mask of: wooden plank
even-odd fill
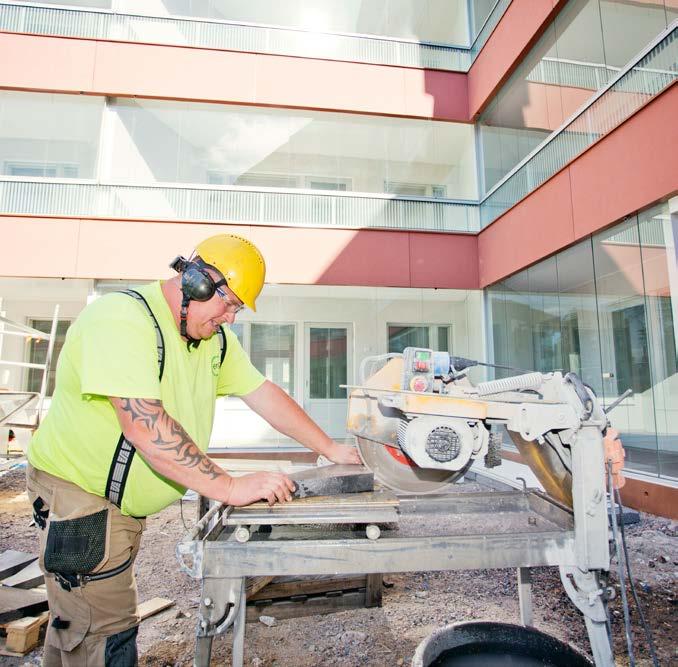
[[[159,597],[155,597],[138,605],[137,612],[141,621],[174,605],[175,601]]]
[[[37,559],[37,555],[30,554],[13,550],[8,550],[0,554],[0,580],[11,576]]]
[[[0,589],[0,616],[7,613],[12,612],[41,603],[46,603],[47,599],[46,593],[41,591],[27,590],[2,586]]]
[[[27,589],[31,589],[44,583],[44,576],[39,566],[39,561],[35,559],[32,563],[15,574],[2,580],[2,585],[18,588]]]
[[[314,579],[304,580],[303,579],[270,584],[249,598],[252,600],[263,600],[290,597],[294,595],[312,595],[335,591],[362,588],[366,587],[366,578],[364,575],[359,577],[345,578],[326,578],[318,580]]]
[[[353,608],[362,608],[364,604],[364,590],[344,594],[340,596],[327,598],[323,597],[311,598],[303,602],[277,601],[267,605],[261,605],[247,604],[246,617],[247,622],[256,622],[262,614],[271,616],[279,620],[319,614],[326,614]]]
[[[23,655],[27,654],[37,646],[41,627],[49,619],[49,612],[45,612],[37,617],[27,617],[11,622],[6,626],[7,638],[5,648],[6,651]]]
[[[267,586],[275,578],[272,576],[262,576],[260,577],[248,578],[246,584],[246,595],[247,599],[251,599],[252,596],[257,594],[260,590]]]
[[[365,606],[368,608],[373,607],[382,607],[382,587],[383,575],[379,573],[365,575],[366,577]]]

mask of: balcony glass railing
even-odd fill
[[[0,178],[0,214],[16,215],[211,222],[360,229],[385,229],[446,232],[479,232],[478,207],[476,202],[337,193],[318,194],[312,191],[258,190],[253,188],[182,186],[134,186],[31,179]]]
[[[293,56],[466,72],[511,1],[498,0],[471,47],[464,47],[378,36],[309,31],[300,29],[232,22],[220,20],[123,14],[103,9],[86,9],[43,6],[35,4],[15,2],[0,2],[0,31],[9,32],[106,40],[151,43]]]
[[[664,31],[630,64],[623,69],[601,90],[558,129],[554,132],[490,190],[480,203],[481,227],[487,226],[555,174],[580,153],[622,123],[651,99],[678,79],[678,21],[675,21]],[[581,72],[581,68],[574,68],[573,72]]]

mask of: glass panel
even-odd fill
[[[347,383],[347,330],[343,328],[319,328],[311,327],[310,332],[310,380],[309,399],[346,399],[346,389],[339,386]]]
[[[531,318],[529,303],[528,271],[524,271],[504,280],[507,337],[509,342],[508,347],[508,365],[514,368],[524,370],[533,370],[535,366],[533,352]],[[515,374],[514,370],[508,374]]]
[[[388,330],[388,353],[402,353],[405,348],[410,347],[429,348],[429,327],[425,326],[393,325],[389,325]]]
[[[497,283],[486,291],[487,297],[487,307],[488,329],[492,338],[488,341],[488,360],[492,363],[503,366],[509,366],[508,349],[508,331],[506,315],[505,290],[504,283]],[[492,378],[501,378],[511,375],[510,371],[503,369],[492,369],[490,373]]]
[[[657,448],[654,404],[649,362],[648,329],[637,221],[635,217],[593,238],[594,262],[597,289],[603,375],[603,399],[607,405],[630,387],[635,393],[614,410],[612,422],[624,435],[624,442],[627,454],[627,466],[650,473],[657,473]]]
[[[277,0],[251,0],[244,2],[229,0],[165,0],[161,3],[135,0],[119,0],[115,7],[122,12],[141,12],[155,16],[172,15],[282,26],[310,31],[354,33],[378,35],[461,45],[468,44],[468,27],[467,0],[371,0],[367,2],[356,0],[300,0],[281,2]]]
[[[452,331],[452,327],[437,327],[437,338],[438,342],[436,348],[439,351],[450,351],[450,342]]]
[[[40,1],[33,4],[49,5],[72,6],[87,8],[93,8],[110,9],[113,5],[113,0],[38,0]]]
[[[295,326],[290,324],[253,324],[251,326],[251,361],[258,370],[270,380],[285,390],[290,396],[294,397],[295,389],[294,381],[295,363],[294,347],[295,343]]]
[[[59,356],[65,340],[66,333],[71,323],[70,321],[58,321],[57,330],[48,377],[47,396],[52,396],[54,391],[57,364]],[[47,352],[49,341],[30,339],[29,363],[45,364]],[[43,374],[42,370],[30,368],[28,372],[27,386],[26,390],[32,392],[40,392]],[[42,332],[50,333],[52,325],[52,320],[30,320],[29,326]]]
[[[659,33],[666,27],[666,16],[663,0],[645,0],[641,3],[629,2],[618,0],[600,0],[600,7],[605,49],[606,61],[608,66],[621,68]]]
[[[236,322],[226,326],[235,334],[241,346],[244,346],[244,324]]]
[[[678,19],[678,0],[665,0],[665,4],[667,23],[667,28],[674,20]]]
[[[519,162],[554,129],[562,122],[562,109],[560,96],[557,89],[542,82],[541,60],[547,58],[555,59],[557,55],[555,46],[556,34],[552,23],[544,34],[497,95],[496,102],[481,116],[480,125],[495,128],[491,130],[481,129],[482,146],[485,169],[485,192],[489,189]]]
[[[575,372],[588,384],[592,387],[598,396],[603,396],[600,360],[600,346],[593,267],[592,245],[590,240],[586,240],[558,254],[556,258],[557,262],[558,284],[563,358],[562,366],[565,370]]]
[[[534,370],[545,372],[561,369],[562,357],[561,334],[557,278],[556,258],[552,257],[528,269],[529,301],[532,331],[532,339],[534,362]]]
[[[410,195],[441,198],[477,199],[477,191],[473,126],[459,123],[430,122],[359,115],[165,101],[117,99],[111,106],[113,138],[109,169],[111,178],[118,182],[140,184],[158,182],[198,183],[266,188],[310,188],[326,191],[397,192]]]
[[[562,119],[564,120],[575,112],[590,96],[592,91],[600,89],[607,83],[610,73],[606,63],[601,24],[599,0],[570,0],[555,20],[557,60],[543,64],[554,69],[552,76],[557,76],[557,80],[544,80],[546,84],[558,83],[562,106]]]
[[[496,0],[474,0],[469,3],[470,7],[472,26],[472,39],[476,37],[483,26],[495,4],[496,4]]]
[[[654,395],[659,456],[659,471],[662,476],[678,478],[678,266],[676,251],[678,244],[678,215],[670,213],[668,202],[639,214],[639,223],[642,263],[645,291],[645,300],[648,314],[651,381]]]
[[[75,178],[93,179],[95,175],[100,129],[104,98],[79,95],[55,95],[43,93],[32,93],[0,91],[0,174],[24,177]]]

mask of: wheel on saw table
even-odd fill
[[[463,475],[466,470],[454,471],[427,469],[420,468],[398,448],[389,446],[373,441],[358,437],[358,449],[364,463],[374,474],[376,480],[386,486],[398,492],[409,494],[424,494],[437,492]]]

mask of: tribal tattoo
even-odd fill
[[[178,422],[171,417],[164,409],[161,401],[153,399],[120,399],[120,408],[129,414],[133,422],[139,423],[151,433],[151,441],[160,449],[174,454],[174,459],[178,464],[190,468],[195,468],[212,479],[216,479],[223,475],[223,471],[204,455]]]

